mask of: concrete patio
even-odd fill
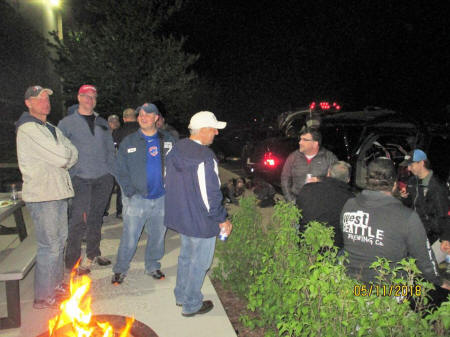
[[[204,315],[186,318],[181,315],[181,308],[176,306],[173,291],[176,279],[177,260],[180,246],[179,234],[168,230],[166,237],[166,244],[165,255],[162,261],[162,269],[166,276],[165,280],[157,281],[144,274],[144,264],[145,238],[141,239],[129,273],[123,284],[117,286],[111,285],[112,267],[95,267],[90,274],[92,281],[92,308],[94,314],[112,314],[128,316],[133,316],[138,320],[152,328],[159,337],[200,337],[204,336],[227,337],[237,336],[207,275],[202,291],[206,299],[212,300],[215,306],[212,311]],[[1,330],[0,335],[4,337],[31,337],[36,336],[46,331],[48,319],[56,315],[57,311],[48,309],[42,310],[36,310],[32,308],[33,297],[34,267],[20,283],[22,319],[21,328]],[[111,259],[114,263],[122,231],[122,221],[113,216],[105,217],[101,247],[103,255]],[[19,244],[18,235],[5,235],[0,237],[0,266],[2,257]],[[5,282],[0,282],[0,316],[6,316]],[[25,209],[25,219],[29,235],[33,235],[33,229],[28,212]],[[115,210],[111,209],[111,214],[115,214]]]

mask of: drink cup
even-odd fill
[[[224,241],[226,241],[228,238],[228,236],[225,229],[223,228],[222,228],[219,235],[219,240]]]
[[[15,201],[19,200],[19,192],[16,184],[11,184],[10,187],[10,198],[13,202],[17,202]]]

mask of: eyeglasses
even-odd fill
[[[300,137],[299,141],[307,142],[311,142],[315,140],[312,139],[309,139],[301,137]]]
[[[81,94],[79,95],[87,98],[88,98],[92,100],[96,100],[97,97],[95,96],[93,96],[85,94]]]

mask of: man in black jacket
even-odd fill
[[[120,127],[112,131],[112,135],[116,149],[118,149],[121,142],[125,137],[132,133],[133,133],[139,129],[139,124],[137,121],[137,113],[133,108],[128,108],[123,111],[123,118],[124,124]],[[122,208],[123,210],[121,191],[120,187],[117,184],[116,207],[116,217],[121,219],[122,215]]]
[[[450,291],[450,282],[441,278],[437,269],[437,263],[429,242],[426,236],[424,228],[416,212],[406,207],[391,194],[396,187],[396,172],[391,160],[386,158],[377,158],[368,165],[367,186],[358,196],[347,201],[342,211],[340,224],[343,234],[344,248],[348,255],[347,274],[366,283],[374,282],[379,283],[376,270],[369,268],[371,264],[376,261],[377,257],[389,259],[393,267],[404,258],[410,256],[416,259],[417,266],[427,280]]]
[[[324,223],[328,226],[334,228],[335,237],[334,238],[335,246],[343,249],[343,244],[342,233],[339,227],[340,215],[345,202],[350,198],[354,196],[348,184],[350,180],[350,165],[343,161],[338,161],[331,165],[326,178],[321,179],[318,183],[310,183],[303,186],[296,198],[296,204],[298,208],[302,210],[302,217],[300,223],[300,231],[304,231],[306,226],[309,222],[314,220]]]
[[[121,142],[125,137],[139,129],[139,124],[137,121],[137,112],[134,110],[136,109],[128,108],[124,110],[122,115],[123,117],[124,124],[119,128],[114,130],[112,134],[115,144],[116,142],[116,147],[118,148]]]
[[[434,243],[440,236],[446,232],[449,225],[448,218],[448,204],[447,193],[445,187],[438,179],[430,168],[430,164],[426,155],[421,149],[416,149],[406,158],[406,162],[408,169],[413,175],[408,182],[406,191],[400,191],[403,203],[412,208],[417,212],[425,228],[430,243]]]

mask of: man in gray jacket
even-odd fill
[[[74,193],[68,169],[74,165],[78,158],[78,151],[59,129],[46,120],[50,112],[50,102],[49,97],[54,91],[36,85],[28,88],[25,93],[25,104],[29,111],[23,113],[16,124],[17,130],[17,154],[19,166],[23,180],[22,196],[30,213],[34,224],[37,243],[36,265],[34,287],[34,301],[33,305],[34,309],[57,308],[57,295],[65,295],[67,288],[63,283],[64,271],[64,247],[67,237],[67,200],[72,197]]]
[[[409,256],[415,258],[418,267],[428,281],[446,289],[450,289],[450,283],[440,277],[437,268],[437,263],[426,235],[424,227],[417,213],[403,205],[400,201],[392,196],[392,192],[396,187],[396,173],[392,161],[386,158],[378,158],[369,164],[366,189],[355,198],[349,199],[344,206],[341,215],[341,228],[343,233],[344,249],[348,254],[347,272],[350,276],[360,280],[364,283],[380,283],[377,279],[377,272],[369,266],[378,259],[377,257],[389,259],[393,267],[404,258]]]
[[[94,110],[97,98],[97,89],[91,85],[82,85],[78,92],[79,105],[75,112],[61,120],[58,126],[67,138],[69,138],[78,150],[79,154],[79,161],[71,168],[70,173],[75,192],[74,198],[71,205],[69,220],[69,229],[65,260],[66,268],[72,269],[81,255],[81,245],[83,237],[86,236],[86,256],[78,270],[78,274],[86,274],[90,272],[91,267],[94,262],[100,265],[107,265],[112,262],[108,259],[101,256],[100,246],[103,215],[113,186],[114,160],[115,151],[112,137],[107,121],[99,116]]]
[[[282,170],[281,179],[281,185],[283,193],[287,201],[295,202],[296,197],[305,183],[317,182],[319,177],[325,177],[330,167],[337,159],[334,154],[321,146],[321,142],[322,138],[320,133],[317,129],[311,128],[306,128],[301,132],[299,142],[299,149],[291,153],[286,160]]]

